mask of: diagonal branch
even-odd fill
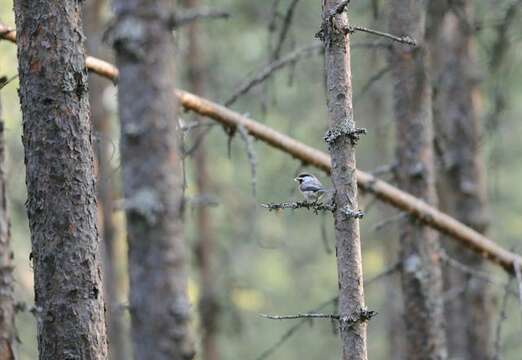
[[[510,274],[514,275],[515,262],[522,263],[522,259],[518,254],[508,251],[488,238],[425,202],[368,173],[357,169],[357,179],[360,189],[373,194],[380,200],[409,214],[425,224],[447,235],[491,262],[500,266]],[[267,126],[261,124],[225,107],[185,91],[177,89],[175,94],[184,108],[210,118],[227,127],[234,127],[241,125],[253,136],[273,147],[280,150],[305,163],[328,173],[330,172],[330,157],[325,153],[298,141]],[[86,67],[91,71],[115,82],[118,77],[118,70],[110,63],[87,55],[86,60]],[[0,38],[16,43],[16,33],[0,23]]]

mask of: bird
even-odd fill
[[[307,203],[314,203],[320,200],[327,190],[323,186],[319,180],[313,175],[309,173],[301,173],[293,180],[298,182],[298,190],[301,192]]]

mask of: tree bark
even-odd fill
[[[2,105],[0,101],[0,360],[15,360],[16,346],[15,309],[13,267],[13,259],[14,255],[11,249],[10,242],[10,224],[7,211],[6,174],[6,147],[4,133],[5,128],[2,113]]]
[[[121,125],[121,147],[123,178],[129,249],[130,303],[132,335],[135,359],[166,360],[190,359],[194,358],[194,348],[189,330],[190,308],[187,297],[186,251],[183,236],[182,209],[183,205],[181,164],[178,152],[179,134],[177,113],[178,105],[172,96],[175,87],[174,41],[167,21],[174,8],[171,0],[139,1],[114,0],[115,22],[112,32],[118,67],[120,71],[118,100]]]
[[[428,50],[424,44],[425,22],[425,1],[419,0],[407,1],[395,0],[391,1],[390,32],[399,35],[409,35],[414,37],[419,45],[413,48],[400,44],[393,44],[389,62],[393,68],[394,90],[394,105],[397,122],[397,178],[400,188],[432,205],[437,205],[434,180],[432,107],[431,90],[428,68]],[[447,355],[443,322],[442,285],[441,272],[438,253],[439,246],[437,233],[412,218],[401,221],[400,227],[400,257],[403,262],[401,274],[404,304],[407,343],[406,348],[408,359],[446,359]]]
[[[96,224],[96,203],[92,128],[89,119],[89,106],[87,92],[87,77],[79,2],[38,1],[16,0],[15,5],[20,85],[19,91],[23,117],[23,141],[25,153],[28,215],[31,234],[33,263],[35,282],[35,304],[37,312],[38,347],[40,359],[106,359],[107,354],[98,232]]]
[[[91,107],[91,120],[97,135],[96,147],[97,167],[97,192],[99,208],[101,215],[99,219],[99,225],[101,229],[103,244],[103,261],[105,298],[107,311],[106,315],[108,332],[109,357],[113,360],[124,360],[128,359],[125,346],[125,334],[122,315],[118,313],[118,305],[122,302],[118,294],[123,280],[117,273],[116,234],[117,229],[113,218],[114,200],[114,174],[110,161],[114,152],[111,129],[110,115],[104,103],[103,98],[106,83],[98,77],[91,74],[89,78],[89,99]],[[94,56],[104,57],[101,50],[104,25],[102,21],[102,11],[105,0],[92,0],[84,3],[84,26],[87,38],[86,45],[88,52]]]
[[[217,345],[217,339],[219,308],[218,300],[216,294],[214,274],[212,264],[212,260],[214,249],[214,241],[211,230],[211,219],[208,207],[203,204],[197,209],[197,232],[196,257],[200,271],[200,281],[201,297],[199,303],[199,309],[202,331],[202,358],[206,360],[219,360],[219,355]],[[203,59],[203,48],[201,44],[200,28],[197,21],[194,21],[187,26],[188,38],[188,49],[186,58],[189,86],[194,93],[204,95],[204,87],[205,70]],[[197,192],[201,197],[210,191],[209,177],[207,169],[207,152],[205,142],[201,140],[194,154],[194,159],[196,171],[196,180]],[[185,0],[185,6],[189,9],[196,9],[201,3],[197,0]],[[206,129],[196,127],[193,138],[195,142],[203,135]]]
[[[451,4],[451,9],[447,2],[433,3],[430,9],[431,26],[430,30],[432,51],[434,55],[434,120],[439,160],[438,190],[442,209],[470,227],[481,233],[486,233],[488,218],[486,207],[486,181],[480,153],[480,120],[478,116],[478,109],[480,97],[473,29],[472,5],[469,0],[463,0]],[[444,270],[445,290],[464,289],[463,294],[447,303],[445,309],[447,328],[448,351],[452,358],[467,359],[489,359],[492,355],[492,342],[490,338],[492,327],[492,319],[493,301],[488,284],[480,279],[476,279],[448,266]],[[479,272],[484,268],[483,258],[445,238],[444,245],[450,255]]]
[[[330,129],[326,136],[331,156],[331,178],[334,188],[336,209],[334,213],[339,293],[340,334],[342,343],[342,359],[367,359],[366,329],[367,325],[362,315],[366,310],[364,299],[360,235],[358,219],[348,215],[346,210],[358,210],[355,147],[355,123],[353,114],[349,34],[343,30],[349,24],[346,12],[335,14],[338,0],[323,0],[322,7],[322,36],[325,46],[325,62],[327,103]]]

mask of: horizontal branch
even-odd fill
[[[312,202],[299,201],[295,202],[270,203],[262,203],[261,206],[268,209],[269,211],[287,209],[299,209],[303,208],[308,210],[312,210],[316,213],[320,211],[333,211],[336,209],[333,205],[316,202]]]
[[[305,313],[307,314],[284,315],[276,315],[260,314],[260,317],[261,316],[268,319],[277,320],[282,320],[305,319],[330,319],[339,320],[339,315],[333,314],[310,313]]]
[[[357,177],[358,185],[361,190],[374,194],[378,199],[407,213],[416,218],[423,223],[449,236],[486,259],[501,266],[510,274],[514,276],[514,267],[522,262],[522,258],[518,255],[503,248],[488,238],[425,202],[368,173],[357,170]],[[331,162],[328,154],[304,144],[263,124],[257,122],[227,108],[198,96],[182,90],[177,90],[175,94],[184,108],[215,120],[225,126],[231,128],[241,125],[253,136],[271,146],[280,150],[309,165],[317,168],[329,174],[331,169]],[[89,70],[113,81],[118,79],[118,70],[110,63],[88,56],[86,60],[86,66]],[[15,32],[0,24],[0,38],[15,42]]]
[[[390,39],[397,42],[413,46],[416,46],[417,44],[415,40],[409,36],[398,36],[384,32],[368,28],[361,26],[349,26],[344,30],[348,33],[353,33],[357,31],[361,32],[365,32],[374,35]]]
[[[175,15],[173,19],[173,27],[180,27],[188,24],[195,21],[206,19],[228,19],[231,14],[225,11],[207,8],[205,7],[199,7],[201,8],[189,9],[185,10],[180,13]]]

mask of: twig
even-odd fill
[[[316,214],[320,211],[335,211],[335,206],[328,204],[319,203],[315,202],[313,203],[302,201],[297,201],[295,202],[269,203],[265,203],[261,204],[261,206],[268,209],[269,211],[287,209],[299,209],[303,208],[309,210],[313,210]]]
[[[272,62],[279,59],[283,44],[286,38],[292,22],[294,12],[299,0],[292,0],[287,10],[284,18],[283,23],[276,46],[271,56],[271,60]]]
[[[309,318],[304,318],[299,322],[294,325],[295,326],[290,327],[276,343],[266,350],[259,356],[255,360],[265,360],[270,356],[281,346],[289,339],[306,323],[312,319]],[[370,279],[365,281],[363,285],[368,286],[377,281],[398,271],[401,268],[402,262],[398,261],[393,264],[382,272]],[[316,313],[320,311],[327,306],[337,301],[338,297],[336,296],[323,303],[316,308],[310,311],[310,313]]]
[[[248,132],[241,124],[238,128],[239,133],[246,146],[247,155],[251,170],[251,177],[252,193],[255,199],[256,195],[256,170],[257,168],[256,153],[254,148],[253,139],[248,133]]]
[[[307,323],[311,319],[303,319],[291,327],[283,334],[279,340],[270,347],[261,353],[255,360],[264,360],[271,356],[271,355],[298,331],[303,325]],[[321,304],[310,312],[316,312],[320,311],[337,300],[337,296]]]
[[[519,260],[520,259],[515,259],[514,264],[514,270],[518,286],[519,303],[521,310],[521,314],[522,312],[522,283],[521,264]]]
[[[511,276],[505,287],[505,290],[501,305],[501,309],[497,325],[495,334],[494,349],[493,360],[501,360],[501,349],[502,345],[501,343],[501,339],[502,323],[507,319],[506,312],[507,304],[509,296],[509,289],[513,278]]]
[[[217,10],[204,7],[200,7],[195,9],[185,10],[181,14],[177,14],[173,16],[172,23],[170,24],[172,28],[178,28],[186,25],[194,21],[206,19],[227,19],[230,17],[230,13],[222,10]]]
[[[321,43],[316,43],[296,50],[278,60],[272,62],[257,72],[250,78],[246,79],[225,102],[225,106],[230,106],[237,101],[239,97],[249,92],[251,89],[260,84],[267,79],[277,71],[288,65],[299,61],[302,57],[322,53],[324,50]]]
[[[4,88],[7,85],[17,78],[18,78],[18,74],[16,74],[8,78],[5,76],[0,77],[0,90]]]
[[[409,36],[398,36],[384,32],[368,28],[361,26],[348,26],[343,30],[347,33],[353,33],[357,31],[367,33],[386,38],[393,40],[393,41],[413,46],[416,46],[417,44],[415,40]]]
[[[387,65],[371,77],[358,93],[354,97],[354,102],[357,101],[365,95],[371,87],[389,72],[391,71],[392,67],[388,65]]]
[[[399,212],[399,213],[395,215],[388,218],[384,219],[373,226],[373,231],[377,232],[381,230],[387,226],[391,224],[401,220],[409,216],[408,215],[408,214],[404,212]]]
[[[282,320],[303,319],[318,319],[316,318],[325,319],[330,319],[339,320],[341,316],[334,314],[311,313],[304,313],[306,314],[284,315],[276,315],[260,314],[260,317],[261,316],[268,319],[277,320]]]

